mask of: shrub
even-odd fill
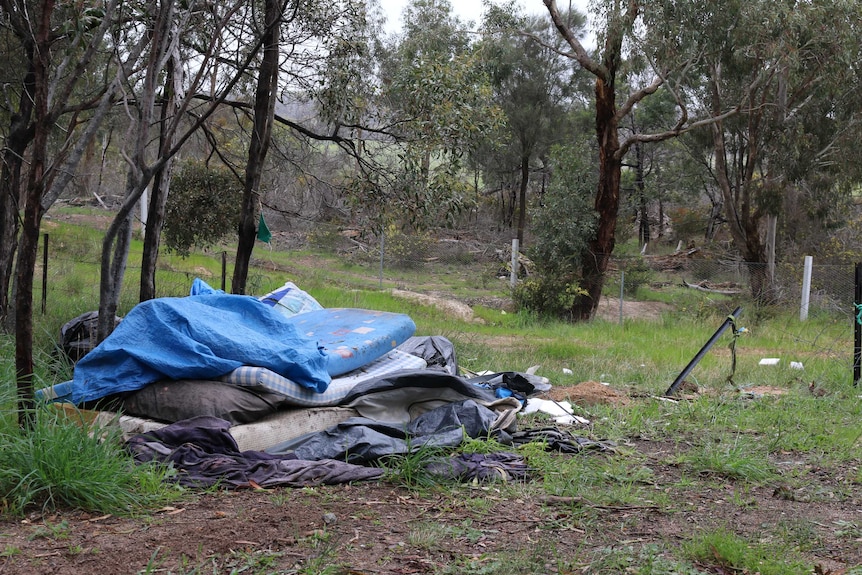
[[[571,310],[576,298],[584,293],[575,281],[548,275],[539,275],[518,283],[513,293],[513,299],[518,307],[541,315],[565,319],[571,319]]]
[[[243,190],[242,185],[227,168],[207,165],[197,162],[188,162],[179,168],[172,178],[170,193],[168,197],[163,235],[166,247],[184,257],[188,257],[192,247],[205,248],[214,244],[238,230]]]
[[[427,258],[427,248],[431,241],[430,234],[426,232],[417,232],[410,234],[402,232],[395,225],[390,225],[386,232],[384,247],[385,256],[387,261],[396,267],[407,269],[416,266]]]
[[[623,290],[625,295],[634,297],[641,286],[649,284],[652,281],[655,274],[646,261],[642,258],[632,258],[622,261],[621,269],[624,273],[623,280]]]
[[[578,287],[581,257],[595,228],[596,215],[591,206],[591,200],[595,187],[595,175],[590,166],[590,155],[586,145],[554,149],[553,156],[554,173],[551,184],[532,214],[535,232],[535,245],[530,251],[530,257],[535,266],[535,275],[516,289],[515,300],[521,307],[540,313],[569,319],[571,308],[581,291]]]

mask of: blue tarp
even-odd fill
[[[201,379],[216,378],[244,365],[263,367],[309,388],[324,392],[330,382],[325,351],[302,332],[295,323],[253,297],[212,292],[180,298],[159,298],[141,303],[131,310],[108,338],[79,361],[75,367],[70,401],[75,404],[96,400],[111,394],[139,389],[150,383],[163,379]]]

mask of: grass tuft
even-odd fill
[[[44,511],[61,507],[70,507],[99,512],[126,515],[155,505],[170,498],[174,490],[164,479],[169,470],[152,465],[135,465],[130,455],[123,450],[119,427],[91,428],[62,417],[46,405],[35,410],[32,428],[26,431],[7,424],[0,435],[0,493],[4,494],[4,513],[21,516],[28,508],[39,507]]]
[[[726,529],[718,529],[713,531],[699,534],[683,545],[685,553],[694,561],[703,566],[713,566],[724,571],[739,573],[757,573],[761,575],[801,575],[810,573],[810,567],[790,549],[778,549],[775,542],[768,543],[748,541]]]

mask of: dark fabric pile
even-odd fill
[[[172,424],[158,430],[134,436],[125,444],[139,464],[154,461],[173,466],[177,470],[176,479],[181,485],[193,487],[208,487],[216,485],[228,487],[267,487],[282,486],[299,487],[345,483],[380,478],[384,473],[382,469],[356,465],[340,461],[322,459],[315,461],[300,460],[295,454],[274,455],[257,451],[240,452],[234,439],[229,432],[230,425],[227,421],[208,416],[201,416]]]
[[[489,454],[473,453],[463,453],[436,460],[425,467],[426,471],[435,476],[460,481],[471,481],[479,483],[497,481],[524,481],[528,479],[530,469],[522,456],[508,452],[498,452]]]

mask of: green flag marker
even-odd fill
[[[272,235],[266,224],[262,212],[259,219],[259,224],[257,234],[257,239],[265,243],[270,243]]]

